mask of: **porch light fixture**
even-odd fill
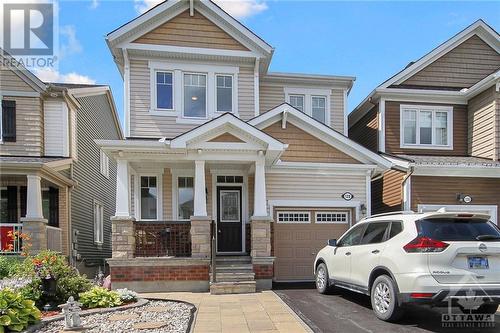
[[[468,204],[468,203],[472,202],[472,197],[470,195],[466,195],[461,193],[457,193],[456,198],[459,202]]]
[[[365,204],[361,204],[360,206],[360,210],[362,214],[362,215],[366,215],[367,211],[367,208]]]

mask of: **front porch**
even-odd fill
[[[67,255],[69,251],[67,244],[68,234],[68,188],[64,181],[68,179],[64,177],[59,179],[42,172],[23,173],[21,165],[15,170],[7,170],[3,164],[2,169],[2,176],[0,180],[0,254],[18,255],[29,248],[28,252],[34,254],[47,249],[62,253]],[[28,235],[29,239],[21,240],[20,234]]]

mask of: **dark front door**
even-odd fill
[[[242,201],[241,194],[241,187],[217,187],[217,248],[218,252],[242,252],[242,214],[241,205]]]

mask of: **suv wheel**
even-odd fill
[[[320,264],[319,264],[316,270],[315,278],[317,291],[322,294],[327,294],[330,288],[329,287],[329,278],[328,271],[326,265],[327,264],[322,263]]]
[[[394,281],[388,275],[381,275],[375,279],[371,289],[371,304],[376,316],[380,319],[386,321],[395,321],[402,317],[404,311],[398,303],[396,289]]]

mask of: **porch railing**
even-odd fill
[[[62,252],[62,232],[61,228],[49,226],[47,226],[47,249],[58,252]]]
[[[21,232],[22,227],[22,223],[0,223],[0,253],[5,254],[20,254],[22,247],[22,240],[18,237],[13,237],[9,235],[17,232]]]
[[[135,257],[191,257],[191,244],[190,229],[191,225],[190,221],[137,221],[135,224],[135,239],[136,243],[135,250]]]

